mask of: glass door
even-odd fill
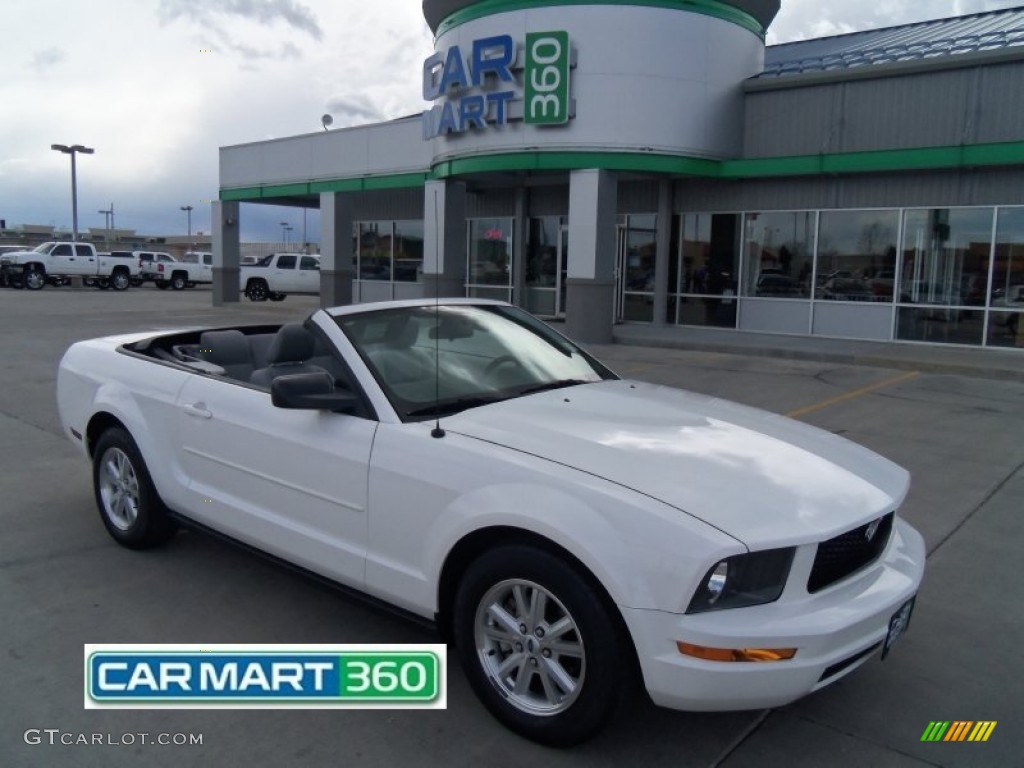
[[[527,258],[525,308],[532,313],[545,317],[564,317],[565,312],[568,241],[568,229],[563,216],[531,218]]]

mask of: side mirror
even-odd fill
[[[336,390],[333,378],[327,373],[308,373],[281,375],[274,379],[271,384],[271,394],[272,402],[275,407],[286,409],[325,410],[354,413],[360,404],[358,398],[350,392]]]

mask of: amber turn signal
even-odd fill
[[[769,662],[787,660],[793,658],[797,652],[796,648],[765,649],[757,648],[735,649],[714,648],[696,645],[677,640],[677,647],[680,653],[697,658],[709,661],[730,662]]]

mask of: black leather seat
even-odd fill
[[[230,378],[248,381],[253,372],[253,363],[249,341],[241,331],[237,330],[205,331],[200,337],[199,354],[204,360],[222,367]]]
[[[296,322],[281,327],[271,343],[267,353],[267,366],[252,372],[250,383],[268,390],[274,378],[281,375],[305,373],[327,373],[326,369],[308,362],[316,354],[316,338],[301,325]]]

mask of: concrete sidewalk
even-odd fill
[[[620,344],[679,349],[891,368],[1024,382],[1024,348],[978,348],[931,344],[882,342],[773,334],[713,328],[621,324],[614,327],[614,342]]]

